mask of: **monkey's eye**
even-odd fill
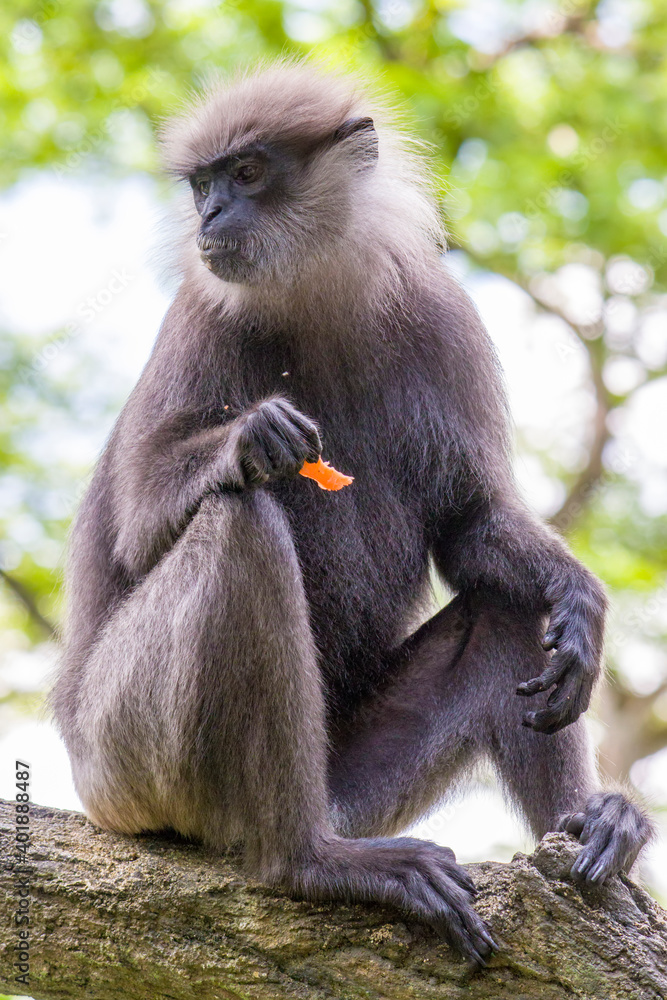
[[[242,184],[247,184],[257,180],[261,173],[261,166],[256,163],[247,162],[239,165],[234,169],[233,174],[234,180]]]
[[[199,178],[196,182],[197,187],[202,196],[206,197],[209,193],[211,184],[209,179],[205,178]]]

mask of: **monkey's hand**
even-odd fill
[[[258,487],[272,479],[293,477],[298,474],[305,461],[314,462],[319,458],[322,448],[319,432],[314,422],[281,397],[273,397],[257,404],[239,417],[237,430],[230,440],[229,445],[233,450],[233,464],[239,472],[241,481],[245,487]]]
[[[547,699],[545,708],[525,714],[522,724],[536,731],[552,734],[574,722],[588,707],[595,682],[600,672],[606,599],[602,588],[595,577],[579,570],[565,581],[559,580],[547,597],[551,609],[548,627],[541,646],[551,654],[546,667],[541,674],[519,685],[516,694],[529,697],[554,687]]]

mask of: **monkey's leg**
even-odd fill
[[[632,864],[649,835],[649,823],[640,811],[621,794],[598,794],[599,784],[583,719],[549,737],[522,726],[523,702],[514,693],[519,682],[538,666],[542,672],[548,658],[540,643],[540,622],[487,595],[484,603],[457,598],[409,639],[388,666],[392,678],[386,689],[369,702],[334,735],[334,747],[330,759],[330,781],[334,818],[340,828],[352,835],[394,832],[406,827],[442,800],[458,771],[480,756],[489,757],[537,838],[548,831],[566,827],[587,845],[575,863],[573,873],[599,880]]]
[[[69,740],[77,788],[91,818],[102,825],[129,832],[168,827],[221,846],[244,838],[255,867],[270,866],[283,849],[298,850],[299,838],[325,814],[325,794],[318,774],[324,741],[321,683],[309,627],[300,573],[283,514],[264,490],[206,497],[181,538],[114,613],[88,659],[79,691],[76,736]]]
[[[520,807],[536,838],[551,830],[564,829],[578,837],[584,846],[571,869],[576,877],[599,883],[622,870],[629,871],[653,831],[649,819],[636,805],[619,792],[602,792],[590,738],[583,718],[552,735],[536,732],[520,722],[524,712],[509,688],[503,691],[501,682],[495,693],[493,704],[487,706],[487,731],[490,735],[488,752],[508,790]],[[541,644],[541,621],[528,618],[509,606],[491,607],[488,625],[497,641],[500,637],[503,645],[497,653],[510,668],[510,680],[520,682],[535,667],[547,668],[549,659]],[[542,696],[548,706],[549,695]]]
[[[113,616],[89,660],[78,711],[80,740],[73,753],[79,791],[91,818],[107,826],[128,831],[170,826],[219,848],[233,842],[243,843],[247,865],[254,876],[306,898],[365,900],[391,904],[430,924],[471,960],[481,964],[494,947],[485,925],[472,908],[473,883],[447,848],[415,839],[342,839],[332,828],[327,800],[324,702],[300,570],[286,518],[268,493],[258,491],[207,497],[180,540]]]

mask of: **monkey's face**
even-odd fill
[[[373,164],[377,156],[377,143],[372,121],[366,118],[347,121],[325,140],[313,145],[302,144],[256,143],[241,146],[188,176],[201,221],[196,241],[202,261],[217,277],[230,282],[253,284],[268,280],[287,282],[294,281],[310,259],[327,257],[327,252],[345,232],[350,175]]]
[[[276,253],[271,244],[277,242],[280,214],[284,208],[297,172],[297,159],[286,151],[256,145],[220,159],[190,177],[196,208],[201,218],[197,241],[202,262],[222,280],[251,283],[261,279],[269,261],[275,259]]]

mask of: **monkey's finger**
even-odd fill
[[[448,882],[446,878],[438,879],[424,872],[421,878],[415,878],[413,874],[401,888],[401,892],[406,898],[403,905],[432,927],[435,932],[446,941],[465,958],[481,966],[485,966],[485,959],[490,952],[489,947],[477,930],[481,920],[469,904],[460,889]]]
[[[563,671],[563,674],[554,688],[548,696],[546,703],[547,707],[562,710],[569,706],[575,696],[579,694],[580,690],[585,683],[585,679],[577,668],[575,664],[567,663]]]
[[[553,658],[542,674],[518,685],[516,689],[516,693],[521,696],[530,697],[536,694],[547,690],[560,680],[568,666],[567,662],[563,662],[560,658]]]
[[[492,937],[489,926],[471,906],[465,906],[459,909],[455,909],[454,912],[458,918],[458,923],[464,928],[464,933],[472,939],[476,951],[485,959],[489,957],[493,951],[499,950],[499,946]]]
[[[310,448],[307,458],[310,461],[316,461],[322,453],[322,440],[319,430],[316,425],[300,415],[293,421],[303,439]]]
[[[240,463],[241,469],[246,485],[251,486],[262,486],[267,482],[269,477],[267,473],[258,465],[254,459],[249,456],[242,456]]]
[[[482,938],[490,949],[493,951],[497,951],[500,950],[498,945],[492,936],[489,929],[487,924],[483,921],[482,922],[483,927],[480,933]]]
[[[552,735],[569,725],[577,719],[581,713],[569,705],[565,710],[548,708],[535,712],[527,712],[522,719],[522,725],[537,732]]]
[[[466,889],[464,895],[458,885],[454,884],[451,874],[443,879],[425,871],[426,884],[422,890],[429,900],[435,895],[439,902],[438,908],[442,915],[428,922],[466,956],[477,963],[485,964],[485,959],[497,948],[484,921],[469,904]]]
[[[263,441],[263,448],[274,471],[284,470],[291,465],[298,465],[298,458],[290,444],[277,435],[267,435]]]
[[[456,856],[454,852],[451,848],[444,846],[437,846],[437,852],[436,863],[438,868],[446,877],[451,878],[469,893],[475,893],[477,892],[472,879],[467,870],[456,862]]]
[[[286,401],[278,401],[280,408],[288,419],[298,430],[312,449],[317,449],[316,460],[322,452],[322,443],[319,429],[315,423]]]
[[[555,713],[546,710],[539,712],[529,712],[524,715],[522,721],[522,726],[547,735],[551,735],[558,731],[562,727],[559,719]]]
[[[558,643],[562,636],[562,628],[550,628],[544,636],[542,642],[542,647],[545,651],[549,651],[557,647]]]
[[[467,906],[467,897],[474,895],[474,885],[472,893],[469,887],[472,883],[467,874],[455,864],[451,865],[447,863],[438,864],[436,859],[435,870],[424,869],[422,876],[432,891],[438,894],[442,901],[448,904],[453,900],[460,901],[461,906]],[[461,895],[461,890],[467,895]]]
[[[298,466],[301,467],[304,461],[316,461],[320,454],[321,444],[318,434],[316,442],[307,440],[305,433],[299,428],[292,424],[287,424],[277,427],[277,433],[284,445],[290,452]]]
[[[464,925],[468,935],[472,942],[476,953],[474,960],[476,964],[483,968],[486,967],[487,962],[492,956],[494,952],[500,949],[493,938],[487,924],[473,911],[471,911],[473,917],[466,920]]]
[[[458,932],[459,948],[464,954],[468,953],[469,957],[484,968],[487,959],[491,957],[492,953],[499,949],[490,932],[490,928],[472,907],[464,906],[463,908],[453,911],[454,915],[453,923]],[[466,948],[466,942],[472,943],[472,949]]]
[[[608,852],[604,852],[603,858],[598,861],[597,865],[592,869],[587,877],[587,883],[592,884],[603,885],[609,876],[615,873],[608,864],[604,856]]]
[[[571,869],[571,873],[575,878],[584,879],[588,882],[594,881],[592,877],[593,873],[596,869],[599,861],[611,838],[611,832],[605,829],[600,829],[596,831],[588,845],[585,846],[576,859]]]
[[[596,863],[588,873],[587,881],[592,883],[603,884],[609,876],[616,874],[623,870],[629,870],[638,855],[642,842],[646,839],[641,828],[643,824],[634,822],[626,817],[624,822],[622,818],[614,827],[611,833],[609,841]]]
[[[629,842],[621,835],[617,837],[613,835],[610,841],[588,873],[587,878],[587,883],[602,885],[608,877],[618,873],[622,868],[628,852]]]
[[[308,448],[306,455],[306,461],[311,462],[317,462],[322,452],[322,443],[318,430],[313,428],[313,431],[308,434],[304,434],[303,439]]]
[[[559,711],[565,716],[571,717],[572,721],[577,718],[587,709],[590,702],[594,681],[594,677],[580,669],[573,668],[570,664],[568,671],[563,679],[549,696],[547,700],[547,708]]]
[[[597,856],[596,852],[587,847],[579,852],[570,870],[572,877],[577,880],[585,879],[586,875],[593,864]]]
[[[296,440],[294,438],[284,441],[283,445],[286,465],[293,467],[293,472],[298,473],[303,466],[304,462],[308,460],[311,450],[307,450],[307,446],[303,439]]]

